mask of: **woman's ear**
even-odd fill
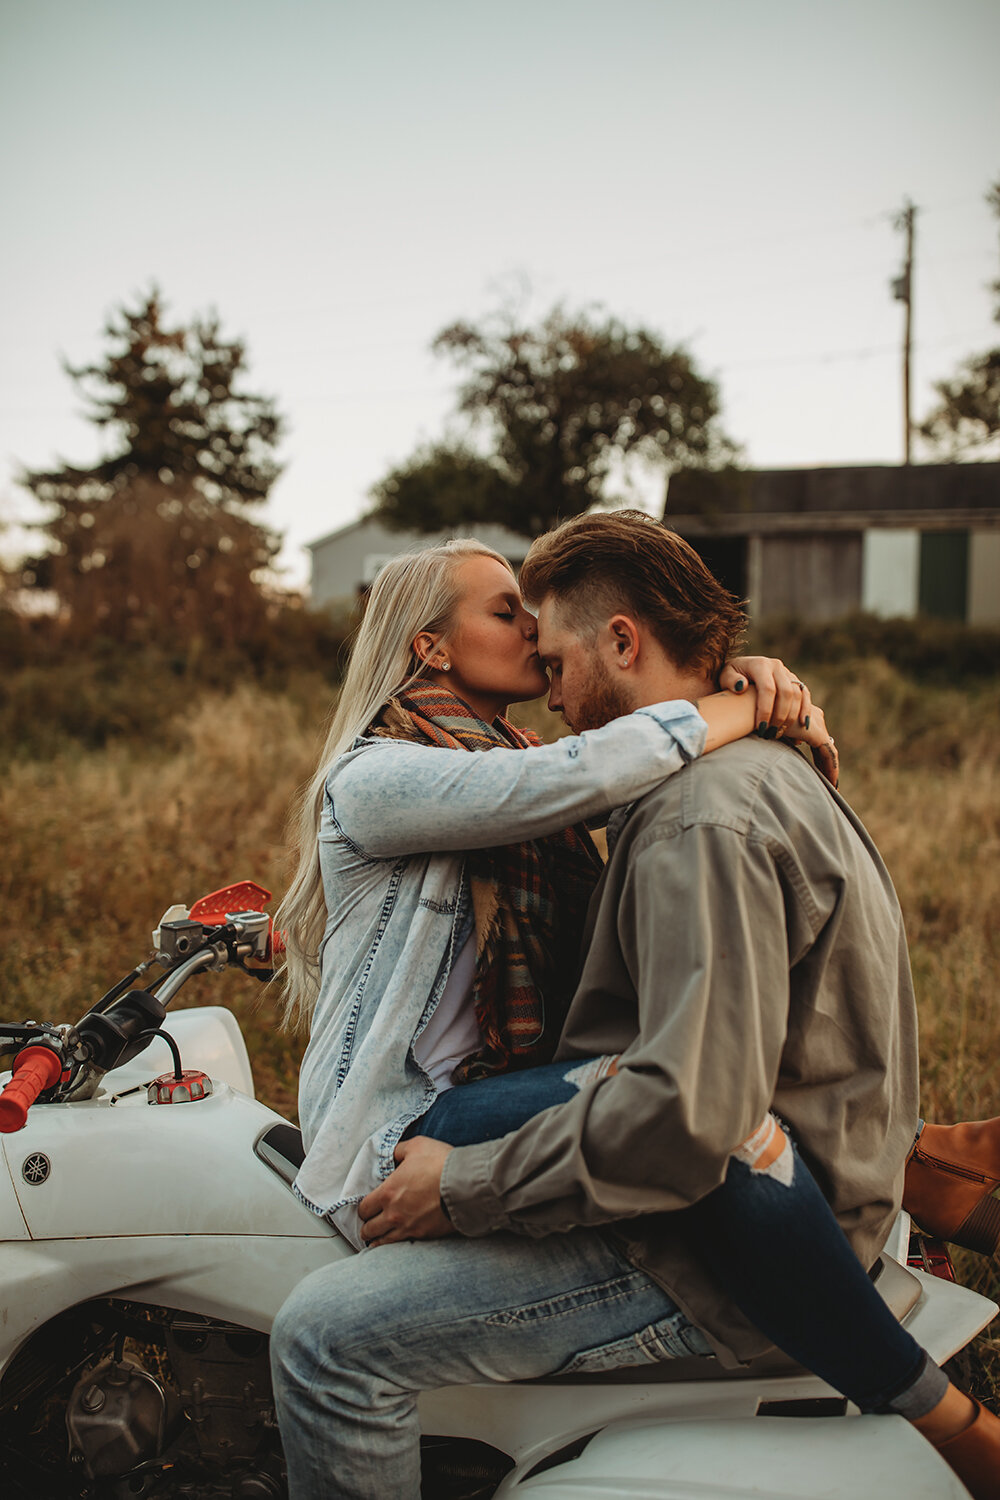
[[[435,663],[433,659],[440,637],[430,632],[422,631],[415,636],[412,643],[412,651],[419,662],[434,667]]]

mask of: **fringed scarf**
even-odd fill
[[[475,917],[476,956],[473,1001],[483,1045],[456,1067],[452,1081],[462,1083],[551,1061],[575,985],[582,928],[588,902],[603,865],[587,830],[580,825],[540,839],[467,853],[466,863]],[[522,749],[542,744],[540,738],[501,717],[488,726],[461,699],[436,685],[417,683],[389,701],[371,727],[371,734],[458,750]]]

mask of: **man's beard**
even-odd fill
[[[615,680],[602,661],[596,659],[592,664],[591,669],[580,696],[580,706],[570,727],[576,733],[601,727],[612,720],[632,712],[634,705],[625,691],[624,686]]]

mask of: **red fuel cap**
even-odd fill
[[[153,1080],[147,1087],[147,1099],[150,1104],[176,1104],[196,1101],[210,1096],[213,1091],[212,1081],[208,1075],[199,1070],[184,1070],[179,1079],[172,1073],[167,1073]]]

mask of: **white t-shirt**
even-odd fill
[[[414,1056],[431,1078],[439,1093],[453,1087],[451,1075],[456,1065],[481,1046],[481,1037],[472,1002],[472,993],[476,960],[475,935],[471,934],[454,962],[444,990],[432,1016],[413,1045]]]

